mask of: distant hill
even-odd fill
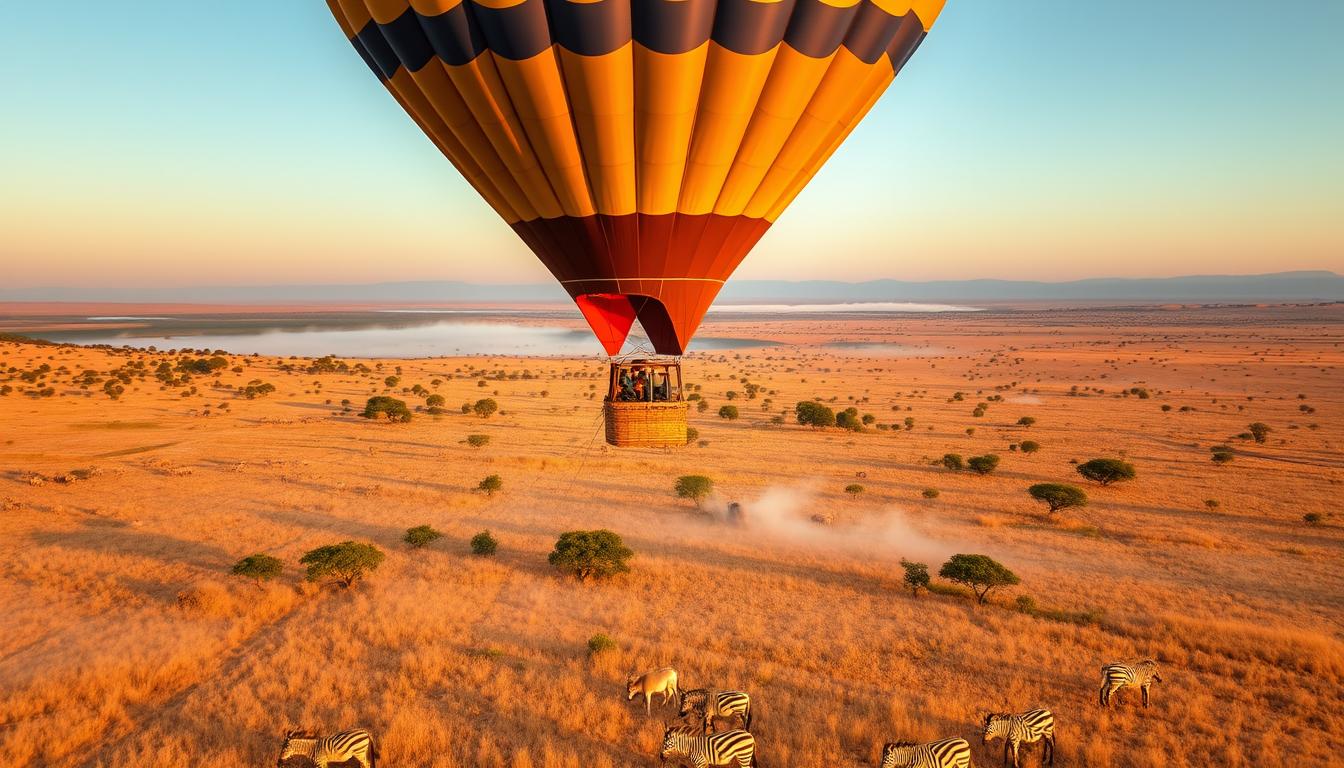
[[[1220,275],[1161,278],[1100,278],[1061,282],[997,280],[992,279],[918,282],[879,279],[865,282],[730,280],[720,297],[720,303],[774,301],[970,301],[1099,300],[1167,302],[1271,301],[1276,300],[1319,301],[1344,300],[1344,276],[1323,270],[1285,272],[1246,276]],[[458,281],[419,281],[344,285],[208,286],[182,288],[0,288],[0,301],[82,301],[208,303],[337,302],[546,302],[566,300],[564,292],[555,284],[477,284]]]

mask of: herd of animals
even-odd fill
[[[661,696],[660,707],[674,700],[679,703],[679,715],[693,723],[666,727],[659,751],[660,760],[694,768],[756,768],[756,738],[751,734],[752,704],[747,691],[679,688],[677,670],[666,667],[627,677],[627,702],[642,695],[648,717],[652,714],[652,697]],[[980,731],[983,745],[1000,738],[1004,741],[1003,763],[1018,768],[1021,745],[1042,743],[1041,763],[1054,766],[1055,748],[1054,714],[1045,708],[1019,713],[992,713],[985,715]],[[294,731],[286,733],[277,766],[283,768],[290,757],[305,756],[319,768],[355,759],[364,768],[373,768],[377,754],[370,732],[355,728],[325,737]],[[952,737],[925,743],[893,742],[883,745],[878,768],[970,768],[972,748],[965,738]],[[1101,666],[1100,705],[1109,708],[1114,694],[1125,688],[1140,688],[1143,707],[1148,707],[1151,684],[1162,681],[1156,661],[1146,660],[1135,664],[1116,662]],[[741,726],[725,731],[716,730],[719,720]]]

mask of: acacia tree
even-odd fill
[[[900,564],[904,570],[903,584],[912,591],[912,595],[918,596],[919,589],[928,589],[930,582],[930,577],[927,564],[919,562],[908,561],[902,557]]]
[[[472,406],[472,410],[478,415],[483,418],[487,418],[498,411],[498,405],[496,401],[490,398],[484,398],[477,401]]]
[[[974,554],[954,554],[940,569],[939,576],[948,580],[969,586],[975,594],[979,604],[985,604],[987,595],[992,588],[1011,586],[1020,583],[1020,578],[1004,566],[986,555]]]
[[[983,475],[987,475],[991,473],[996,469],[1000,462],[1000,457],[994,453],[981,456],[972,457],[965,462],[969,468],[978,474]]]
[[[572,575],[583,581],[591,577],[602,578],[629,571],[628,560],[634,555],[633,551],[624,545],[620,536],[610,530],[600,529],[587,531],[579,530],[562,533],[548,559],[549,563],[564,573]]]
[[[283,569],[283,564],[281,560],[273,556],[263,553],[256,553],[243,558],[232,567],[231,574],[251,579],[259,586],[264,581],[270,581],[279,575]]]
[[[797,422],[801,425],[819,428],[834,426],[836,422],[836,415],[832,409],[816,401],[804,401],[796,404],[795,411]]]
[[[404,401],[386,396],[376,396],[368,399],[366,406],[362,414],[363,418],[374,419],[385,415],[389,422],[409,422],[412,418],[412,413]]]
[[[300,559],[300,563],[307,566],[306,576],[309,581],[317,581],[327,578],[331,578],[343,587],[347,588],[380,565],[385,557],[384,553],[371,544],[347,541],[338,544],[328,545],[309,551]]]
[[[1087,505],[1088,500],[1086,495],[1081,489],[1071,485],[1055,483],[1043,483],[1030,486],[1028,492],[1032,498],[1047,504],[1051,514],[1064,509],[1083,507]]]
[[[679,498],[691,499],[699,510],[702,503],[713,491],[713,480],[707,476],[699,475],[686,475],[678,478],[675,483],[674,488],[675,495]]]
[[[1105,487],[1115,482],[1131,480],[1137,476],[1133,465],[1118,459],[1096,458],[1080,465],[1076,468],[1080,475]]]

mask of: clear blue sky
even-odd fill
[[[983,277],[1059,279],[1093,276],[1255,272],[1302,268],[1344,269],[1344,3],[1337,0],[1152,2],[951,0],[926,43],[884,99],[738,271],[746,277],[923,279]],[[318,0],[234,0],[228,3],[71,1],[11,3],[0,36],[4,117],[0,125],[0,256],[10,286],[318,282],[418,279],[543,280],[543,269],[418,131],[370,75]]]

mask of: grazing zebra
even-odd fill
[[[373,768],[377,754],[369,731],[362,729],[352,729],[322,738],[292,730],[285,734],[285,738],[277,765],[282,766],[287,759],[293,756],[301,756],[309,758],[319,768],[325,768],[332,763],[342,763],[355,758],[363,768]]]
[[[736,730],[708,735],[697,735],[690,726],[673,726],[666,729],[660,751],[660,757],[664,762],[670,758],[679,758],[696,768],[722,767],[739,768],[753,768],[757,765],[754,738],[748,731]]]
[[[663,694],[662,705],[666,704],[670,698],[678,695],[678,675],[675,669],[669,667],[665,667],[638,675],[632,670],[627,678],[627,701],[631,700],[638,694],[642,694],[646,704],[646,716],[651,715],[651,696],[656,693]]]
[[[1135,664],[1116,662],[1101,666],[1102,683],[1100,689],[1100,705],[1109,708],[1112,695],[1122,688],[1139,686],[1142,696],[1142,706],[1149,707],[1149,690],[1152,682],[1162,682],[1157,663],[1152,660],[1145,660]]]
[[[1028,744],[1043,740],[1042,763],[1054,764],[1055,751],[1054,716],[1049,710],[1035,709],[1021,714],[993,713],[985,715],[982,733],[983,741],[986,746],[995,738],[1005,739],[1004,752],[1004,763],[1007,763],[1011,750],[1013,768],[1019,768],[1018,757],[1019,746],[1024,743]]]
[[[971,750],[969,743],[963,739],[954,737],[923,744],[915,744],[911,742],[897,742],[884,745],[879,768],[970,768]]]
[[[752,718],[750,696],[744,691],[731,691],[713,692],[707,689],[694,689],[681,692],[679,714],[684,717],[697,709],[702,718],[705,733],[712,731],[714,718],[725,719],[740,718],[743,730],[750,730]]]

